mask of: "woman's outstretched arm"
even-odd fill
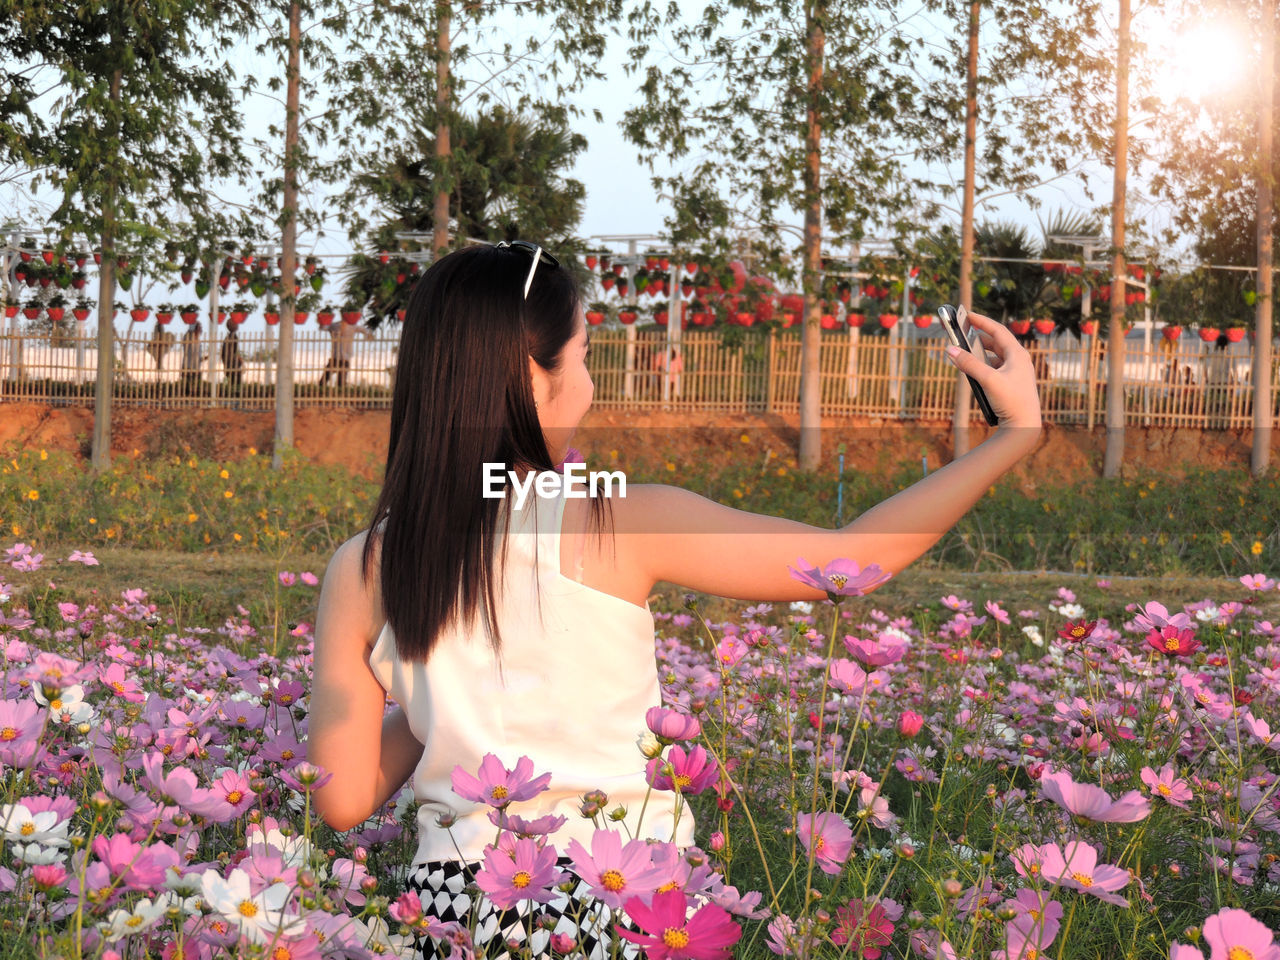
[[[985,317],[969,315],[985,346],[1000,362],[989,367],[972,355],[961,353],[955,364],[982,385],[1000,422],[997,431],[975,449],[871,509],[839,530],[827,530],[794,521],[735,510],[675,486],[645,485],[629,488],[620,541],[640,584],[666,581],[715,595],[754,601],[819,600],[826,595],[793,579],[787,568],[800,558],[817,567],[843,557],[896,575],[933,546],[1011,467],[1034,449],[1041,432],[1040,408],[1031,358],[1007,328]]]
[[[374,576],[366,587],[359,574],[365,533],[341,545],[328,565],[321,592],[315,630],[314,653],[307,742],[307,759],[334,774],[331,780],[313,795],[317,814],[335,830],[346,830],[363,822],[398,792],[412,774],[424,749],[413,735],[401,707],[384,714],[386,694],[369,667],[369,655],[383,625],[375,552]]]

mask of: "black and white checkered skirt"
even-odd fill
[[[533,958],[563,957],[590,960],[608,960],[613,956],[616,939],[618,960],[637,960],[641,947],[613,934],[616,925],[638,932],[640,928],[621,910],[614,910],[589,895],[590,885],[573,873],[570,858],[561,856],[556,863],[578,881],[572,895],[557,891],[557,897],[547,904],[525,900],[508,909],[498,910],[472,883],[482,862],[432,861],[411,869],[406,888],[419,896],[425,914],[442,922],[457,921],[470,928],[474,918],[476,954],[481,955],[486,944],[494,943],[488,954],[497,960],[510,960],[507,951],[494,952],[509,940],[531,945]],[[422,934],[416,940],[421,960],[445,960],[450,948]],[[550,941],[553,934],[566,934],[574,938],[576,946],[565,954],[552,951]]]

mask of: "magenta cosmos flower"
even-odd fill
[[[836,910],[837,928],[830,933],[831,941],[840,946],[850,942],[857,956],[877,960],[882,954],[882,947],[889,945],[895,926],[889,919],[882,905],[876,903],[868,910],[862,900],[852,900],[849,904]]]
[[[874,667],[885,666],[901,660],[906,653],[910,645],[908,641],[889,633],[883,633],[876,639],[865,639],[847,635],[844,639],[844,644],[849,653],[865,665]]]
[[[1186,781],[1175,778],[1175,771],[1172,764],[1166,764],[1158,774],[1150,767],[1144,767],[1140,774],[1141,779],[1150,789],[1153,796],[1160,796],[1169,803],[1184,809],[1189,809],[1187,802],[1192,798],[1192,791]]]
[[[834,560],[822,568],[809,566],[802,557],[796,561],[800,569],[788,567],[793,578],[809,586],[826,592],[833,603],[840,597],[864,595],[890,579],[893,574],[885,573],[877,564],[870,564],[864,569],[855,561],[842,558]]]
[[[712,785],[718,779],[718,766],[701,746],[694,746],[687,752],[679,744],[671,747],[666,759],[659,757],[650,760],[646,766],[646,781],[657,790],[676,790],[685,795],[697,795]],[[669,764],[670,772],[666,772]]]
[[[688,902],[686,894],[682,890],[674,889],[654,894],[651,906],[646,906],[640,897],[630,898],[625,905],[626,912],[643,931],[638,933],[615,926],[617,936],[643,946],[645,956],[653,960],[728,960],[732,955],[731,948],[741,938],[741,929],[724,909],[713,904],[705,904],[691,918],[687,918]]]
[[[831,812],[820,812],[816,814],[800,814],[797,819],[797,834],[806,852],[813,851],[814,861],[825,873],[833,875],[838,874],[849,855],[852,845],[852,831],[839,815]]]
[[[556,866],[557,854],[555,848],[549,844],[539,847],[534,839],[518,839],[507,849],[500,850],[492,846],[485,848],[484,865],[476,877],[476,883],[499,909],[509,909],[522,900],[532,900],[545,903],[555,898],[557,893],[553,888],[567,878],[567,874]]]
[[[1043,773],[1040,779],[1041,789],[1044,795],[1075,815],[1097,822],[1135,822],[1146,818],[1150,813],[1150,802],[1138,790],[1130,790],[1117,800],[1113,800],[1102,788],[1088,784],[1074,782],[1069,771],[1064,769],[1053,773]]]
[[[487,753],[482,760],[477,777],[466,772],[461,765],[456,766],[450,778],[454,792],[465,799],[503,809],[510,803],[529,799],[548,788],[551,777],[550,772],[530,780],[533,770],[533,761],[526,756],[520,757],[514,770],[507,770],[495,754]]]
[[[1147,636],[1146,641],[1153,648],[1159,652],[1171,657],[1188,656],[1200,647],[1200,643],[1195,639],[1193,631],[1189,629],[1180,629],[1171,625],[1166,625],[1158,629],[1153,629]]]
[[[1280,960],[1280,946],[1274,942],[1274,934],[1261,922],[1255,919],[1245,910],[1233,908],[1225,908],[1205,920],[1203,927],[1203,935],[1210,948],[1210,960],[1235,960],[1240,957],[1252,960]],[[1175,943],[1171,947],[1170,960],[1204,960],[1204,954],[1197,948]]]
[[[651,707],[646,712],[646,722],[649,728],[665,746],[675,741],[695,739],[701,732],[701,722],[695,717],[662,707]]]

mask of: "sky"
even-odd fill
[[[589,147],[577,157],[572,175],[583,183],[587,193],[585,212],[578,233],[585,237],[627,234],[657,236],[671,210],[666,201],[658,200],[650,182],[653,174],[638,161],[636,149],[625,141],[619,126],[626,108],[638,100],[635,77],[627,77],[619,66],[608,68],[608,79],[589,82],[573,99],[584,115],[574,121],[575,129],[587,137]],[[1061,182],[1036,190],[1046,216],[1056,209],[1089,210],[1091,203],[1077,184]],[[1026,225],[1033,236],[1041,234],[1037,214],[1022,197],[1006,196],[994,205],[979,208],[977,216],[1010,219]],[[266,138],[269,123],[283,124],[283,108],[280,102],[258,94],[244,112],[250,132]],[[1186,58],[1171,76],[1181,83],[1207,85],[1215,73],[1224,72],[1220,58]],[[260,83],[280,68],[247,46],[237,50],[235,58],[239,71],[260,77]],[[344,231],[335,227],[327,238],[304,242],[303,253],[344,254],[352,249]],[[1110,203],[1110,171],[1096,164],[1088,169],[1096,202]],[[618,66],[625,60],[627,41],[615,36],[603,63]],[[519,42],[523,26],[512,16],[497,26],[512,42]],[[918,25],[923,19],[925,32],[949,29],[921,12],[914,17]],[[0,221],[15,208],[14,196],[0,194]],[[224,187],[228,200],[248,202],[246,191]],[[37,198],[46,209],[51,209],[52,197],[46,193]],[[960,157],[950,170],[957,182],[961,173]],[[987,21],[982,28],[986,37],[999,25]],[[1147,30],[1152,21],[1135,23],[1136,28]],[[591,113],[599,109],[604,121],[596,122]],[[625,243],[613,243],[613,250],[625,249]],[[1186,64],[1199,63],[1198,73]],[[1203,43],[1203,30],[1194,37]],[[471,69],[478,70],[481,61],[476,60]],[[665,173],[666,167],[659,165],[656,172]],[[1177,37],[1162,41],[1171,45]]]

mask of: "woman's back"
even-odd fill
[[[500,667],[481,622],[475,620],[464,628],[447,630],[437,641],[428,663],[399,658],[392,629],[384,625],[369,655],[369,667],[382,686],[404,707],[412,733],[426,748],[414,774],[415,797],[420,801],[418,863],[456,858],[479,859],[495,834],[488,805],[460,801],[450,788],[455,766],[474,774],[486,754],[493,752],[508,769],[523,755],[532,758],[536,771],[553,773],[549,789],[511,811],[525,818],[562,814],[568,821],[555,836],[560,849],[573,837],[589,847],[594,825],[579,814],[582,794],[599,789],[609,796],[607,809],[626,806],[628,830],[634,833],[647,787],[635,739],[645,728],[645,710],[661,703],[654,653],[654,622],[649,609],[566,577],[561,565],[572,564],[572,544],[562,557],[560,527],[566,499],[530,497],[518,510],[513,501],[510,527],[499,534],[507,540],[507,561],[496,613],[503,642]],[[674,824],[671,797],[651,798],[641,825],[644,834],[670,841]],[[677,841],[693,843],[693,822],[686,806]],[[441,814],[454,817],[449,833],[435,824]]]

